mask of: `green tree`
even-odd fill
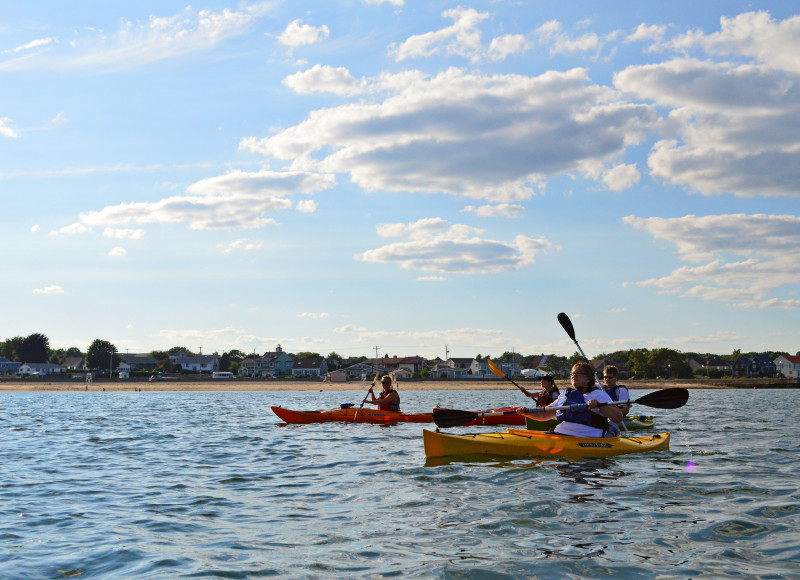
[[[230,358],[232,362],[241,362],[247,355],[243,352],[239,350],[234,349],[228,352]]]
[[[99,339],[95,339],[91,344],[87,352],[87,363],[90,368],[95,371],[106,370],[110,373],[119,363],[119,358],[117,355],[117,349],[111,342]]]
[[[0,355],[11,361],[20,362],[26,362],[20,360],[18,353],[20,344],[23,342],[24,338],[20,336],[16,336],[9,339],[7,339],[2,343],[2,347],[0,351]]]
[[[327,357],[328,364],[331,370],[335,370],[341,368],[343,365],[343,358],[339,354],[335,352],[331,352]]]
[[[300,360],[316,358],[320,358],[320,354],[312,352],[301,352],[289,355],[295,360]]]
[[[43,363],[47,362],[50,349],[48,336],[38,333],[30,335],[23,340],[18,347],[18,355],[21,362],[32,363]]]

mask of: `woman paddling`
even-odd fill
[[[372,399],[364,402],[377,405],[379,410],[384,411],[400,411],[400,399],[399,394],[396,390],[392,388],[392,380],[390,375],[384,375],[381,380],[381,384],[383,389],[379,396],[376,399],[372,386],[368,391]]]
[[[542,390],[535,398],[537,407],[546,407],[558,399],[560,392],[556,386],[554,377],[550,375],[541,376],[540,383]]]
[[[612,403],[611,397],[602,389],[596,387],[593,368],[587,363],[577,363],[572,367],[571,380],[573,389],[561,394],[555,402],[548,406],[586,405],[586,408],[571,410],[557,410],[547,408],[535,413],[519,413],[538,421],[548,420],[554,418],[559,421],[553,432],[559,434],[586,437],[611,437],[619,435],[619,428],[614,424],[623,420],[623,416],[618,407],[611,405],[599,407],[597,403]]]

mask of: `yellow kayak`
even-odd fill
[[[423,439],[426,458],[477,454],[499,456],[542,456],[602,457],[669,449],[670,432],[637,437],[586,438],[509,428],[506,432],[454,435],[423,429]]]

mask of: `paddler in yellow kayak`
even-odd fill
[[[372,400],[365,400],[366,403],[378,405],[378,410],[385,411],[400,411],[400,399],[399,394],[396,390],[392,388],[392,379],[390,375],[384,375],[381,380],[381,384],[383,389],[378,398],[376,398],[371,386],[368,392]]]
[[[619,435],[619,428],[614,424],[623,421],[623,414],[616,405],[598,406],[599,403],[612,403],[613,401],[603,389],[597,387],[593,368],[587,363],[576,363],[571,370],[571,383],[573,388],[560,395],[557,400],[547,407],[556,407],[585,404],[587,408],[572,410],[558,410],[545,408],[540,411],[523,413],[520,409],[519,413],[538,421],[557,419],[558,423],[554,429],[554,433],[582,437],[614,437]]]
[[[617,367],[612,365],[605,366],[604,375],[604,389],[614,401],[630,401],[630,395],[628,389],[623,385],[617,385],[617,381],[619,376],[619,371]],[[627,416],[630,409],[630,405],[624,405],[619,407],[623,414],[623,416]]]

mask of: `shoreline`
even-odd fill
[[[271,380],[214,380],[210,379],[192,380],[166,380],[159,382],[128,380],[98,380],[89,384],[66,380],[18,379],[8,380],[0,379],[0,392],[120,392],[231,391],[367,391],[371,383],[358,381],[339,383],[317,381]],[[675,380],[643,380],[622,382],[630,390],[654,390],[672,387],[691,389],[748,389],[771,388],[800,388],[798,381],[789,379]],[[410,380],[400,382],[398,386],[399,391],[426,390],[507,390],[516,388],[510,382],[499,380],[458,380],[454,381],[436,380]],[[538,381],[519,381],[519,385],[532,392],[537,392],[541,389]],[[562,389],[566,386],[566,381],[558,381],[557,386]]]

